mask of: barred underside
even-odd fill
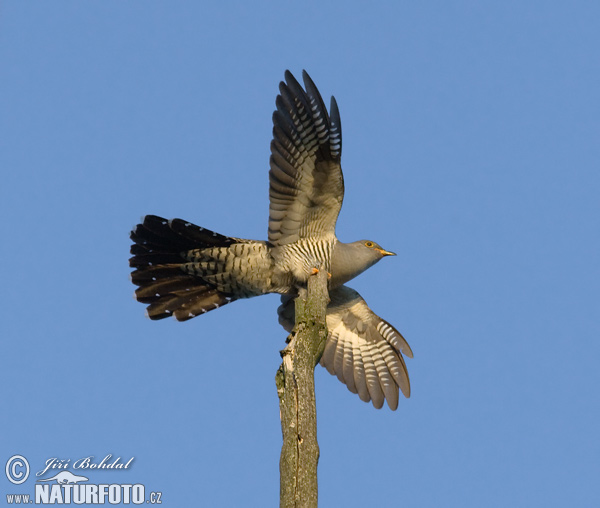
[[[198,276],[221,291],[235,294],[238,298],[256,296],[268,292],[271,283],[270,278],[273,262],[270,256],[268,247],[265,242],[251,241],[244,241],[225,247],[215,247],[207,249],[194,249],[184,253],[185,259],[190,261],[182,265],[182,270],[187,273]]]
[[[273,279],[274,291],[286,293],[288,286],[294,288],[299,284],[305,284],[313,269],[323,268],[331,274],[331,262],[334,245],[337,241],[333,235],[326,238],[316,238],[300,239],[294,243],[272,248],[271,252],[274,260],[274,270]],[[274,288],[282,288],[281,292]]]
[[[266,291],[269,269],[264,267],[271,262],[266,243],[224,236],[180,219],[169,220],[149,214],[130,234],[134,243],[131,248],[130,266],[136,269],[131,274],[132,282],[140,287],[135,292],[136,300],[148,304],[147,313],[151,319],[161,319],[171,316],[183,321],[218,308],[239,298],[255,296]]]

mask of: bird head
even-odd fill
[[[371,251],[371,256],[375,256],[377,261],[382,258],[386,256],[393,256],[397,255],[393,252],[383,249],[380,245],[373,241],[369,240],[361,240],[354,243],[359,245],[362,250],[366,249]]]
[[[332,259],[332,268],[333,286],[340,285],[355,277],[373,265],[386,256],[392,256],[396,254],[384,249],[374,241],[368,240],[361,240],[350,243],[337,242]]]

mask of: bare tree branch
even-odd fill
[[[296,321],[294,329],[288,338],[288,344],[282,352],[283,361],[276,375],[276,382],[280,403],[280,414],[283,437],[283,443],[280,460],[280,507],[317,507],[318,498],[317,471],[319,452],[317,433],[314,379],[314,370],[323,353],[327,336],[326,321],[326,310],[329,300],[327,288],[327,272],[322,268],[318,274],[309,277],[308,291],[302,291],[295,302]]]

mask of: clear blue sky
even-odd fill
[[[147,320],[129,282],[129,230],[147,213],[183,218],[228,235],[264,239],[267,231],[269,146],[274,102],[285,68],[298,75],[306,68],[325,97],[336,95],[343,123],[346,197],[337,229],[342,241],[370,238],[400,255],[382,261],[352,283],[374,310],[404,333],[416,356],[407,361],[414,393],[393,412],[366,404],[322,368],[316,370],[322,506],[483,507],[594,507],[600,502],[599,374],[600,338],[600,120],[600,8],[597,2],[510,1],[500,2],[358,2],[6,1],[0,11],[0,196],[2,252],[1,395],[0,472],[11,455],[25,455],[34,473],[50,457],[77,459],[88,455],[136,457],[130,471],[88,473],[93,482],[140,483],[163,494],[163,506],[277,506],[279,491],[280,426],[274,377],[285,336],[276,319],[277,296],[241,301],[186,323]],[[35,478],[15,487],[1,473],[0,506],[8,493],[32,493]]]

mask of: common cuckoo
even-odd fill
[[[395,255],[369,239],[346,243],[337,240],[335,228],[345,192],[341,166],[342,132],[338,107],[333,96],[328,112],[319,92],[307,73],[303,72],[304,90],[290,72],[286,70],[285,81],[280,83],[273,120],[273,139],[271,143],[268,241],[258,241],[225,236],[180,219],[169,220],[148,214],[130,235],[134,243],[131,248],[132,283],[139,286],[135,293],[137,300],[147,305],[147,315],[154,320],[172,316],[179,321],[184,321],[237,300],[269,293],[281,293],[282,303],[278,310],[280,323],[290,332],[294,322],[293,299],[315,269],[322,267],[328,271],[330,299],[326,319],[329,332],[321,364],[363,400],[381,409],[385,399],[392,410],[398,408],[399,388],[407,398],[410,394],[410,382],[402,354],[412,358],[412,351],[402,335],[391,325],[372,312],[360,295],[344,284],[386,256]]]

